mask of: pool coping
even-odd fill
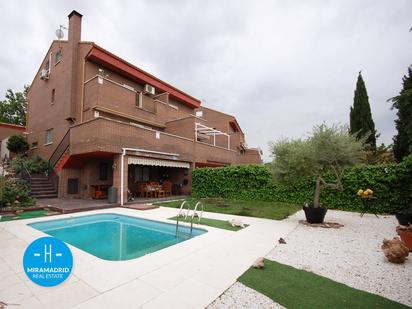
[[[170,222],[165,222],[157,220],[143,218],[129,215],[121,214],[114,212],[91,214],[85,214],[81,216],[71,217],[69,218],[82,218],[87,217],[107,215],[123,217],[127,218],[147,221],[155,223],[159,223],[164,225],[168,225],[174,229],[175,225],[172,221],[168,220]],[[70,228],[74,226],[63,226],[54,227],[43,229],[36,227],[33,225],[47,223],[49,222],[64,221],[68,220],[65,218],[56,218],[58,219],[44,220],[30,223],[26,223],[26,225],[39,231],[51,237],[57,237],[47,233],[51,230]],[[111,260],[102,258],[79,247],[73,244],[71,244],[64,238],[60,239],[69,245],[78,249],[85,253],[104,261],[108,261],[119,262],[137,259],[143,256],[138,256],[130,259],[120,260]],[[204,225],[197,225],[193,226],[193,230],[202,231],[202,233],[197,235],[192,236],[186,239],[179,241],[178,243],[169,245],[165,247],[146,254],[147,255],[167,248],[175,245],[182,242],[186,241],[204,234],[209,231],[202,226]],[[92,222],[81,222],[75,225],[75,226],[79,226],[92,223],[97,223],[111,221],[113,220],[108,219],[100,219],[96,218],[96,220]],[[190,229],[190,225],[180,224],[182,226],[186,229]],[[125,224],[140,226],[137,224],[127,223]],[[170,231],[162,233],[171,235]],[[142,227],[145,229],[151,230],[150,227]]]
[[[67,284],[63,284],[55,289],[67,290],[69,285],[77,286],[81,284],[91,289],[87,299],[68,307],[85,308],[103,306],[107,308],[116,307],[160,307],[165,304],[170,308],[204,308],[233,284],[242,273],[247,270],[256,258],[266,255],[275,245],[275,240],[286,235],[297,226],[289,222],[247,217],[243,217],[205,212],[204,216],[208,218],[226,220],[237,218],[249,224],[248,228],[236,232],[205,226],[200,227],[208,232],[188,240],[132,260],[120,261],[109,261],[101,259],[70,245],[74,258],[74,266],[72,275]],[[168,218],[176,214],[177,209],[162,207],[144,212],[126,208],[117,207],[84,212],[58,215],[51,217],[42,217],[1,223],[0,228],[14,235],[16,243],[22,242],[20,250],[24,250],[25,246],[36,238],[48,235],[26,225],[30,223],[104,213],[114,213],[162,222],[170,224]],[[52,299],[55,291],[35,286],[22,275],[21,257],[23,252],[15,252],[14,260],[8,262],[14,270],[30,289],[34,297],[42,301],[46,295]],[[182,300],[180,295],[194,295]],[[9,250],[14,250],[11,243]],[[137,293],[141,298],[136,299]]]

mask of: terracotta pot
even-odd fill
[[[410,252],[412,252],[412,228],[405,228],[397,226],[397,232],[401,239],[409,249]]]

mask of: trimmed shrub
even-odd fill
[[[316,181],[312,178],[297,179],[291,185],[283,185],[275,183],[268,168],[263,165],[243,165],[218,168],[200,168],[193,171],[192,195],[196,198],[210,197],[215,198],[225,198],[237,200],[253,200],[286,202],[302,204],[308,200],[312,200]],[[412,202],[412,156],[408,156],[403,162],[381,165],[361,165],[346,169],[342,179],[344,191],[340,192],[335,190],[325,189],[321,192],[321,203],[328,208],[355,211],[360,210],[361,200],[355,195],[360,188],[369,188],[373,190],[376,198],[376,207],[379,213],[395,213],[410,206]],[[333,174],[327,173],[324,176],[326,180],[333,178]]]
[[[13,135],[12,137],[11,135],[7,142],[7,148],[10,152],[14,153],[19,154],[25,153],[29,148],[29,146],[25,138],[26,137],[24,137],[20,135]]]

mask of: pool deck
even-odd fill
[[[167,222],[167,218],[177,215],[177,209],[161,207],[156,209],[142,211],[117,207],[70,214],[0,223],[0,301],[12,304],[20,304],[19,308],[176,308],[204,308],[231,286],[242,273],[247,270],[258,257],[264,256],[273,249],[279,237],[284,237],[296,228],[297,224],[292,222],[210,213],[205,212],[203,217],[227,220],[237,217],[250,226],[242,230],[235,232],[203,226],[209,232],[194,238],[136,259],[125,261],[104,261],[70,245],[74,259],[74,267],[70,278],[61,285],[51,288],[40,287],[31,282],[25,275],[22,264],[23,253],[29,243],[45,234],[28,226],[27,223],[101,213],[114,213]]]
[[[107,199],[86,199],[64,198],[52,198],[50,199],[37,199],[37,206],[42,207],[51,207],[58,210],[63,214],[102,209],[117,207],[121,204],[115,203],[110,204]],[[135,198],[134,200],[127,203],[124,205],[127,207],[139,209],[138,205],[145,204],[160,202],[164,201],[179,200],[188,198],[188,196],[182,195],[177,196],[171,196],[160,198]]]

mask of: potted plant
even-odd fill
[[[396,228],[397,233],[408,248],[411,253],[412,251],[412,225],[405,226],[401,225]]]
[[[399,225],[406,226],[412,224],[412,206],[411,206],[407,209],[405,209],[401,211],[395,215],[398,221]]]
[[[303,209],[308,223],[323,223],[327,208],[320,203],[320,198],[321,190],[325,188],[329,188],[342,191],[343,187],[342,180],[344,169],[349,166],[356,164],[362,157],[365,138],[357,139],[355,136],[348,134],[348,128],[345,126],[334,125],[330,127],[323,124],[313,128],[312,135],[306,139],[290,140],[282,140],[271,145],[271,151],[274,158],[271,166],[275,179],[281,182],[292,183],[301,178],[313,177],[315,184],[315,188],[313,197],[313,201],[304,203]],[[334,180],[325,180],[325,172],[330,172],[333,176]]]

